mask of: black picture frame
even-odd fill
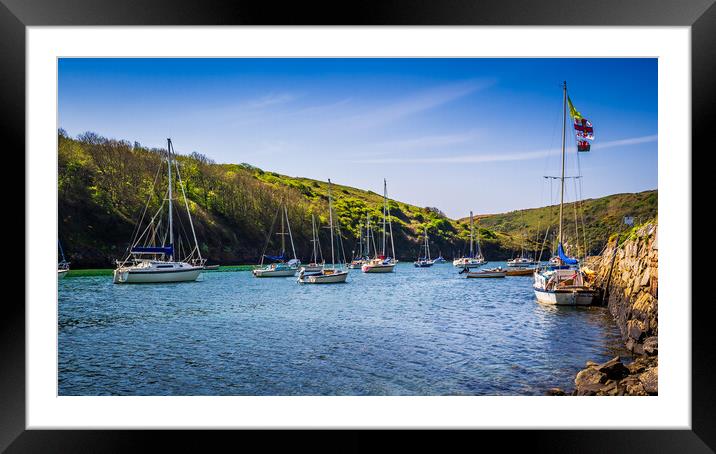
[[[6,150],[14,150],[17,168],[25,168],[21,150],[25,150],[25,32],[27,26],[152,25],[481,25],[579,26],[583,25],[644,26],[691,26],[692,102],[692,144],[706,144],[712,127],[708,124],[716,104],[716,9],[713,0],[605,0],[600,2],[580,0],[498,0],[482,1],[452,0],[436,2],[393,1],[325,4],[294,2],[277,7],[269,2],[250,1],[138,0],[0,0],[0,104],[4,118],[0,126]],[[716,379],[714,346],[715,340],[710,304],[692,305],[692,430],[583,430],[521,431],[515,436],[499,431],[462,432],[459,437],[451,436],[442,445],[442,450],[457,449],[462,443],[487,448],[495,442],[512,450],[519,445],[531,450],[557,452],[617,452],[636,450],[640,452],[712,452],[716,449],[715,390]],[[0,320],[0,449],[10,452],[50,451],[54,452],[123,451],[149,448],[148,442],[179,442],[184,450],[206,448],[205,442],[223,442],[235,436],[232,432],[212,433],[205,431],[191,433],[174,431],[25,430],[25,307],[15,298],[4,298]],[[366,433],[333,432],[342,438],[341,450],[371,449],[375,446],[366,439]],[[413,443],[421,443],[425,435],[412,432],[409,438]],[[244,434],[239,435],[247,446],[251,443]],[[292,442],[304,436],[293,433]],[[265,433],[252,436],[257,439],[266,438]],[[685,159],[691,157],[691,150],[685,150]]]

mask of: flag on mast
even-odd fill
[[[592,123],[582,116],[582,115],[574,106],[570,98],[567,97],[570,115],[573,120],[573,125],[574,127],[577,145],[577,150],[580,152],[586,152],[590,151],[591,145],[590,141],[594,140],[594,131]]]

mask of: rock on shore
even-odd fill
[[[638,356],[632,363],[624,364],[619,356],[601,364],[587,362],[587,367],[578,373],[575,378],[575,388],[572,395],[583,396],[601,396],[634,395],[639,396],[656,395],[658,391],[658,356]]]

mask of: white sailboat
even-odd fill
[[[179,170],[178,164],[173,157],[174,151],[171,139],[167,139],[167,162],[168,182],[167,197],[151,219],[144,231],[137,235],[131,244],[127,257],[122,261],[117,261],[117,267],[112,275],[114,284],[139,283],[161,283],[195,281],[203,270],[204,260],[201,255],[192,220],[184,187]],[[180,253],[178,244],[175,244],[173,219],[173,190],[172,169],[174,165],[183,196],[194,245],[183,257],[179,258]],[[168,226],[167,231],[161,232],[161,216],[165,202],[167,202]],[[144,214],[137,227],[137,233],[141,228]]]
[[[430,256],[429,243],[427,228],[427,226],[425,226],[424,240],[424,244],[422,250],[422,256],[420,257],[414,262],[414,266],[420,268],[431,267],[434,263]]]
[[[358,250],[357,255],[354,250],[354,255],[351,261],[348,265],[348,269],[360,269],[363,264],[368,260],[370,248],[369,247],[370,221],[370,215],[368,212],[366,223],[366,234],[364,239],[363,232],[363,224],[359,223],[359,231]]]
[[[434,263],[437,264],[447,263],[447,261],[446,259],[442,257],[441,251],[439,251],[439,257],[433,260]]]
[[[58,263],[57,267],[58,279],[62,279],[67,275],[69,271],[69,267],[70,263],[66,261],[64,254],[63,249],[59,240],[58,239],[58,243],[59,251],[61,256],[61,260]]]
[[[330,266],[323,266],[318,272],[308,272],[302,268],[299,274],[297,282],[305,284],[318,284],[341,283],[345,283],[348,275],[348,271],[342,269],[342,265],[336,268],[335,261],[334,234],[334,227],[332,209],[331,182],[329,178],[328,182],[329,184],[328,194],[329,204],[329,223],[331,246],[331,262]],[[339,229],[336,230],[340,239]]]
[[[379,255],[376,250],[374,258],[362,264],[361,269],[364,273],[388,273],[392,272],[397,264],[397,260],[395,258],[395,254],[392,230],[392,225],[390,219],[390,213],[387,200],[387,183],[384,178],[384,195],[382,244],[382,251]],[[386,235],[389,231],[390,236],[391,250],[392,255],[389,257],[386,256]]]
[[[478,230],[477,243],[477,251],[474,251],[473,245],[474,231],[474,226],[473,213],[471,210],[470,215],[470,249],[469,256],[458,258],[453,261],[453,266],[461,268],[477,268],[487,263],[482,254],[479,241],[479,232]]]
[[[277,217],[280,215],[281,221],[281,231],[277,233],[281,238],[281,250],[280,255],[276,256],[267,255],[265,254],[270,242],[270,233],[259,264],[252,272],[254,276],[259,278],[274,277],[291,277],[295,275],[299,268],[300,262],[297,258],[291,231],[287,208],[284,204],[280,204],[270,230],[272,231]],[[289,235],[293,255],[293,259],[286,261],[286,250],[285,237]],[[274,263],[266,264],[264,263],[265,259],[268,259]],[[286,226],[288,230],[286,233]]]
[[[598,289],[594,288],[586,281],[585,276],[579,266],[579,261],[566,255],[563,248],[563,215],[564,195],[566,127],[567,107],[567,85],[564,81],[563,88],[562,148],[561,175],[561,193],[559,217],[558,252],[555,260],[550,259],[550,265],[537,268],[534,274],[533,288],[538,302],[551,305],[584,306],[593,304],[598,300],[599,294]],[[580,149],[585,145],[579,143]]]
[[[308,264],[301,267],[299,272],[310,273],[319,273],[323,270],[325,263],[322,256],[322,252],[320,248],[320,244],[318,237],[315,218],[315,214],[312,214],[312,253],[311,260]],[[318,260],[320,255],[320,261]]]
[[[507,267],[517,267],[521,268],[526,267],[537,264],[536,260],[526,255],[524,246],[525,244],[525,236],[523,231],[521,238],[521,246],[520,255],[511,259],[507,261]],[[524,213],[522,213],[521,217],[524,223]]]

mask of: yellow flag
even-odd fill
[[[573,105],[571,100],[568,96],[568,103],[570,112],[570,116],[575,119],[581,119],[582,117],[581,113],[578,111],[576,109]]]

